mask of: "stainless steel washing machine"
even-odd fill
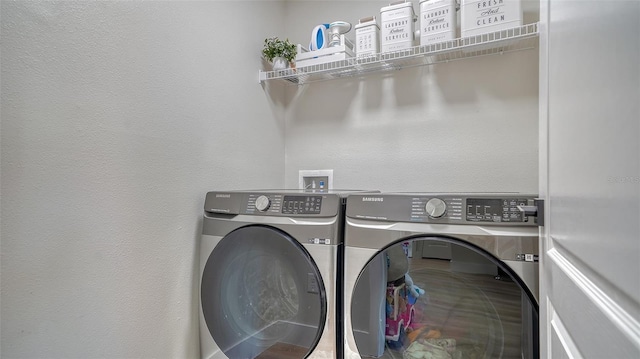
[[[202,238],[200,248],[200,333],[202,358],[248,359],[255,358],[336,358],[342,355],[341,325],[336,314],[342,311],[342,286],[337,284],[342,276],[343,237],[345,200],[350,191],[315,192],[314,191],[250,191],[210,192],[206,195]]]
[[[347,202],[345,234],[345,297],[344,312],[345,358],[377,357],[388,358],[538,358],[538,277],[539,229],[535,219],[520,209],[534,204],[534,196],[518,194],[473,194],[400,193],[395,194],[361,195],[350,196]]]

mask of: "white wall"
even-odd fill
[[[1,2],[1,219],[1,358],[194,358],[198,356],[196,255],[204,195],[208,190],[253,187],[281,187],[284,183],[284,150],[282,109],[277,90],[267,96],[258,84],[259,53],[265,33],[281,35],[283,10],[281,2],[133,2]]]
[[[288,88],[291,97],[286,116],[286,186],[297,186],[299,169],[334,169],[334,188],[359,188],[389,191],[514,191],[536,193],[538,188],[538,50],[527,51],[465,60],[383,74],[373,74],[360,79],[335,80]],[[311,29],[318,23],[342,20],[357,24],[359,18],[379,14],[382,6],[388,5],[389,1],[296,1],[287,3],[287,33],[294,42],[308,43]],[[538,1],[524,2],[525,23],[535,22],[539,19]],[[418,1],[414,1],[414,9],[419,12]],[[356,38],[353,29],[347,37]]]

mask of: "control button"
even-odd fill
[[[264,195],[261,195],[256,199],[255,204],[257,210],[261,212],[264,212],[268,210],[270,206],[270,201],[268,197]]]
[[[442,200],[438,198],[432,198],[426,203],[425,208],[426,212],[428,213],[431,218],[439,218],[443,216],[445,214],[446,210],[446,203]]]

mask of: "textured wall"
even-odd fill
[[[288,88],[291,101],[286,117],[286,185],[297,186],[298,171],[302,169],[334,169],[334,187],[376,189],[387,191],[501,191],[538,192],[538,50],[528,50],[523,52],[469,59],[382,74],[372,74],[360,79],[335,80],[311,84],[303,88]],[[342,20],[357,24],[359,18],[379,14],[381,7],[389,4],[385,1],[311,2],[297,2],[288,3],[287,32],[295,42],[308,43],[310,31],[316,23]],[[537,21],[539,12],[537,1],[524,2],[525,24]],[[414,10],[419,11],[418,2],[414,1]],[[354,29],[347,37],[355,38]]]
[[[19,2],[1,1],[1,47],[1,219],[1,358],[194,358],[198,356],[196,255],[204,195],[207,190],[282,186],[284,168],[283,125],[276,90],[268,97],[256,81],[264,32],[277,33],[282,29],[280,2]],[[262,15],[239,25],[238,20],[252,13]]]

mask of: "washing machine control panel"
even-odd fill
[[[282,206],[282,214],[320,214],[322,205],[322,196],[310,195],[292,195],[288,196],[284,196],[284,200]]]
[[[238,215],[251,215],[285,217],[333,217],[339,214],[344,204],[344,198],[340,194],[307,192],[305,191],[285,193],[267,191],[261,192],[231,192],[208,192],[205,201],[205,212],[215,214]]]
[[[425,206],[425,209],[428,215],[432,218],[439,218],[445,215],[447,208],[446,202],[439,198],[435,197],[428,200]]]
[[[320,215],[322,212],[323,195],[301,194],[302,195],[272,194],[268,193],[266,194],[249,194],[247,202],[246,213],[251,214],[261,213],[261,214],[278,216],[283,215]]]
[[[260,195],[255,201],[255,206],[257,210],[261,212],[266,212],[264,211],[268,210],[271,205],[271,201],[267,196],[263,195]]]

